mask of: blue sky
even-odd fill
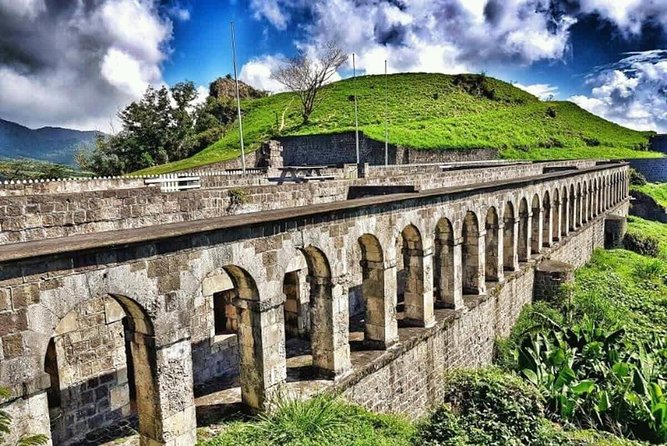
[[[76,0],[0,0],[0,113],[0,117],[33,126],[56,125],[110,131],[117,111],[140,96],[148,85],[172,84],[186,79],[196,82],[203,95],[209,82],[232,71],[229,22],[236,22],[240,79],[272,92],[282,88],[269,75],[282,58],[300,51],[315,52],[323,43],[334,39],[347,53],[355,52],[360,72],[380,73],[387,58],[391,71],[482,72],[509,81],[539,96],[572,101],[601,116],[629,127],[667,132],[667,51],[667,4],[667,0],[187,0],[98,0],[84,5]],[[344,77],[350,74],[349,65],[339,72]]]

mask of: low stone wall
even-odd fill
[[[402,413],[416,419],[424,415],[433,407],[442,401],[445,372],[449,370],[486,366],[493,362],[495,338],[507,336],[524,306],[532,301],[536,267],[541,259],[552,259],[580,267],[589,260],[593,251],[604,246],[604,214],[548,249],[536,259],[522,265],[521,271],[507,274],[503,283],[489,289],[486,296],[466,298],[466,307],[463,311],[439,310],[438,324],[420,336],[414,337],[391,348],[367,367],[342,380],[336,385],[336,389],[343,392],[344,397],[373,411]],[[623,202],[613,212],[620,214],[627,213],[627,203]]]

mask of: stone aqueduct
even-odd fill
[[[626,163],[591,163],[576,167],[554,164],[540,174],[457,185],[424,190],[157,225],[0,245],[0,384],[13,392],[0,406],[14,416],[14,435],[51,432],[54,444],[72,444],[82,434],[136,414],[142,445],[194,445],[196,420],[195,390],[225,375],[237,375],[243,405],[262,410],[274,394],[289,385],[286,338],[300,338],[312,357],[311,378],[353,400],[377,410],[422,412],[437,394],[438,380],[446,368],[481,365],[491,361],[494,337],[507,334],[523,305],[533,299],[535,266],[546,257],[580,266],[605,239],[605,223],[628,213],[628,170]],[[0,212],[7,212],[12,196],[0,200]],[[486,170],[469,169],[478,179]],[[607,228],[606,237],[618,236]]]

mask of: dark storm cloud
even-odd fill
[[[32,126],[53,125],[93,128],[108,131],[110,122],[117,110],[140,95],[149,83],[158,83],[162,81],[160,65],[167,56],[167,44],[171,36],[171,22],[164,9],[153,0],[0,0],[0,78],[0,117]]]

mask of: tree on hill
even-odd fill
[[[316,103],[317,94],[323,85],[335,74],[337,70],[348,58],[341,48],[337,46],[335,42],[329,41],[324,46],[321,52],[314,57],[302,50],[296,57],[288,59],[272,72],[272,77],[290,90],[296,92],[301,102],[303,123],[307,123]]]
[[[149,86],[141,100],[133,102],[118,114],[123,129],[115,135],[98,137],[95,148],[91,153],[78,155],[77,160],[82,168],[104,175],[119,174],[184,158],[192,154],[192,140],[195,124],[195,110],[193,103],[197,97],[197,92],[193,82],[181,82],[170,88],[163,86],[158,89]]]

